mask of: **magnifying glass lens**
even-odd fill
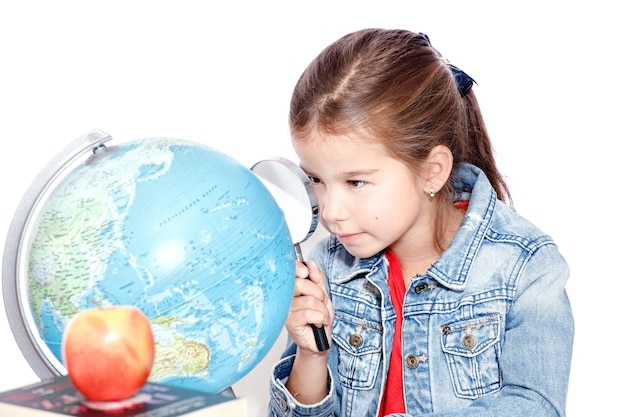
[[[294,243],[295,258],[306,265],[301,251],[300,244],[308,239],[315,232],[318,222],[319,205],[315,191],[308,177],[298,165],[287,159],[281,157],[259,161],[251,169],[266,186],[283,212]],[[323,326],[318,327],[311,323],[315,340],[319,351],[328,350],[330,346]]]

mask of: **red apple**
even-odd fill
[[[90,401],[116,401],[132,397],[141,389],[148,379],[153,363],[155,346],[154,339],[149,320],[138,308],[131,306],[111,306],[84,310],[76,314],[69,322],[64,332],[62,345],[63,359],[69,377],[76,389]]]

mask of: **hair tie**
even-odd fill
[[[472,77],[471,77],[466,73],[464,71],[453,65],[446,59],[443,56],[438,50],[433,47],[428,36],[424,33],[419,33],[427,42],[430,47],[434,50],[439,57],[443,59],[450,69],[455,80],[456,81],[458,90],[461,96],[465,96],[470,90],[475,82]]]

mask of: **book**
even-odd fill
[[[64,375],[46,379],[40,382],[0,393],[0,417],[48,417],[61,416],[84,417],[242,417],[248,416],[246,399],[200,391],[158,383],[147,382],[137,395],[130,399],[122,401],[101,403],[87,401],[76,389],[68,377]]]

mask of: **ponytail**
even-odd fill
[[[472,90],[463,96],[467,124],[468,144],[466,154],[464,160],[480,168],[485,174],[496,192],[498,199],[504,201],[511,203],[512,201],[510,191],[503,177],[497,168],[495,160],[493,148],[475,95]]]

